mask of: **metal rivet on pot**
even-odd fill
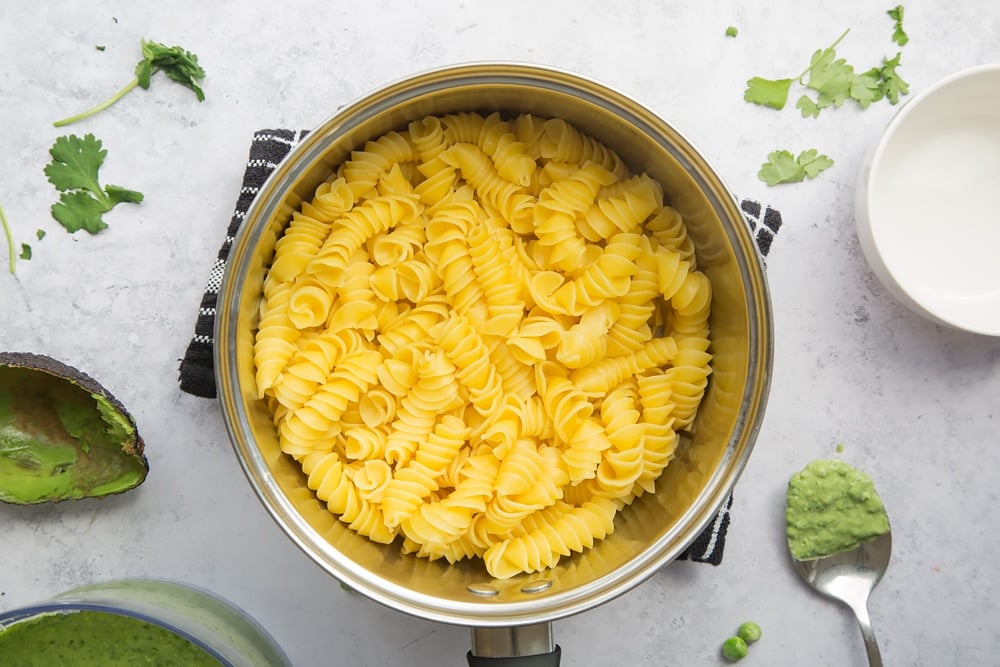
[[[528,583],[521,588],[522,593],[534,594],[542,592],[551,587],[553,583],[552,580],[546,579],[537,579]]]
[[[483,583],[478,584],[471,584],[467,586],[467,590],[475,595],[485,597],[490,597],[498,595],[500,591],[494,585]]]

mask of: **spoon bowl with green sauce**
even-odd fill
[[[819,460],[810,463],[790,480],[786,500],[786,530],[794,569],[813,588],[821,594],[846,604],[854,613],[861,629],[870,665],[874,667],[882,667],[881,655],[871,623],[867,605],[870,594],[887,570],[891,553],[891,532],[887,515],[871,479],[865,474],[838,460]]]

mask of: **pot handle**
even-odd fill
[[[502,628],[472,628],[472,650],[467,653],[468,667],[558,667],[561,659],[561,648],[554,644],[551,625],[547,623],[533,625]]]
[[[557,645],[554,651],[549,653],[526,656],[498,657],[483,657],[474,655],[469,650],[467,657],[469,667],[559,667],[561,658],[561,648]]]

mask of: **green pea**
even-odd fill
[[[761,628],[757,623],[750,621],[741,624],[738,629],[737,635],[741,638],[748,644],[758,641],[761,637]]]
[[[747,656],[748,651],[746,642],[740,636],[734,636],[725,640],[722,645],[722,653],[728,660],[737,661]]]

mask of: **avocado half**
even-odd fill
[[[143,453],[144,445],[132,417],[121,403],[94,379],[73,367],[46,356],[27,353],[0,353],[0,501],[22,505],[104,496],[125,492],[141,484],[148,474],[148,463]]]

